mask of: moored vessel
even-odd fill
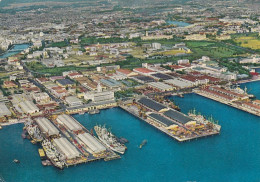
[[[96,125],[94,128],[95,131],[98,136],[98,137],[107,147],[116,152],[122,154],[124,154],[126,149],[128,148],[123,144],[122,144],[119,142],[118,142],[116,137],[109,131],[108,130],[108,129],[103,126],[103,127]]]

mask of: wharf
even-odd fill
[[[259,78],[251,79],[243,80],[236,82],[240,84],[244,83],[255,82],[260,81],[260,76],[257,77]]]
[[[173,138],[179,142],[191,141],[189,140],[191,140],[200,138],[214,135],[221,133],[219,132],[213,132],[205,134],[200,135],[196,134],[196,136],[182,138],[178,137],[171,133],[166,129],[162,127],[160,127],[150,122],[146,119],[143,118],[139,116],[135,113],[130,111],[127,107],[120,105],[119,107],[124,110],[138,118],[143,121],[144,121],[150,125],[156,128],[167,135]]]
[[[256,112],[242,106],[232,102],[228,102],[218,98],[211,95],[206,94],[201,92],[197,90],[194,90],[194,94],[195,93],[199,95],[213,100],[227,105],[235,108],[249,113],[257,116],[260,116],[260,113],[258,112]]]

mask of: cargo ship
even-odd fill
[[[47,157],[51,162],[53,165],[54,166],[58,168],[59,169],[63,169],[65,165],[65,156],[56,149],[56,148],[49,140],[45,139],[44,141],[43,139],[42,145],[43,149],[45,152]]]
[[[107,147],[116,152],[122,154],[124,154],[126,149],[128,148],[123,144],[122,144],[119,142],[118,142],[116,137],[109,131],[108,130],[108,129],[103,126],[103,127],[97,125],[97,126],[94,127],[94,129],[98,137]]]

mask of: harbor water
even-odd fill
[[[4,53],[3,55],[0,55],[0,58],[6,58],[17,54],[26,49],[31,45],[29,44],[17,44],[13,46],[14,47]]]
[[[190,25],[192,24],[186,23],[188,22],[176,21],[172,21],[168,20],[166,23],[170,25],[177,25],[179,27],[185,27]]]
[[[126,144],[128,149],[121,159],[107,162],[101,161],[94,162],[71,167],[62,171],[50,166],[44,168],[41,164],[37,149],[38,145],[33,145],[27,140],[23,140],[21,136],[23,124],[19,124],[5,127],[0,131],[0,177],[9,182],[18,181],[42,181],[46,182],[73,181],[107,182],[118,181],[130,182],[135,181],[163,181],[185,182],[183,181],[214,182],[224,181],[235,182],[257,182],[260,178],[260,118],[250,114],[228,106],[194,94],[187,94],[184,98],[176,97],[171,98],[178,104],[184,113],[186,113],[193,108],[205,115],[212,116],[217,119],[222,127],[221,134],[214,136],[183,143],[179,143],[151,126],[131,115],[119,108],[103,110],[99,114],[93,115],[73,115],[76,119],[89,129],[93,128],[97,124],[106,124],[107,127],[111,127],[112,132],[119,137],[124,137],[130,141]],[[258,87],[260,82],[246,83],[248,88]],[[149,142],[140,149],[139,146],[145,138]],[[12,162],[15,158],[21,161],[20,165]]]

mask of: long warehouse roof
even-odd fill
[[[140,99],[139,98],[138,102],[146,106],[147,107],[148,107],[156,111],[159,111],[163,109],[164,109],[168,108],[164,106],[163,105],[156,102],[150,99],[148,99],[144,97]]]
[[[59,115],[57,118],[57,121],[62,123],[68,127],[71,131],[77,131],[82,129],[82,128],[76,120],[70,116],[69,116],[65,114],[61,114],[63,115]]]
[[[153,119],[158,121],[167,126],[167,127],[172,125],[175,124],[177,124],[172,121],[160,115],[155,113],[151,113],[150,115],[149,113],[149,117],[153,118]]]
[[[174,110],[171,109],[167,111],[163,114],[166,116],[179,122],[180,123],[185,124],[190,121],[192,121],[192,119],[184,114]]]
[[[54,139],[53,141],[61,152],[65,154],[65,155],[68,159],[72,159],[80,156],[80,152],[76,149],[76,147],[71,144],[67,139],[62,137],[63,138]]]
[[[105,151],[106,149],[103,145],[92,136],[88,133],[83,133],[85,134],[79,134],[78,136],[83,143],[88,146],[90,150],[94,153],[99,153]]]
[[[9,109],[7,107],[4,102],[0,102],[0,117],[2,117],[6,115],[11,115],[11,113]]]
[[[42,131],[43,132],[49,133],[48,134],[49,136],[53,135],[57,135],[59,134],[59,130],[46,118],[40,117],[41,118],[36,118],[35,120],[36,122],[39,126]]]

